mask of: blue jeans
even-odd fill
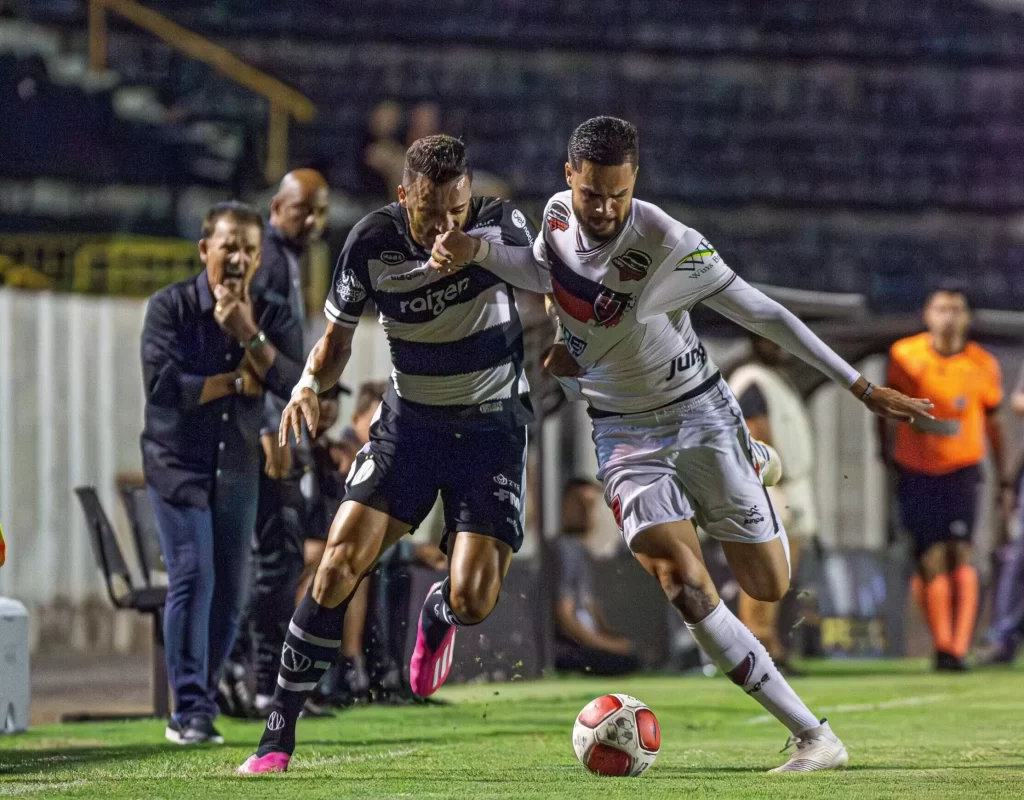
[[[258,479],[255,475],[218,477],[210,506],[204,509],[169,503],[148,486],[168,575],[168,590],[164,619],[164,632],[167,667],[174,698],[174,718],[183,725],[196,716],[215,717],[218,710],[216,695],[220,672],[231,650],[248,592],[251,568],[251,546],[257,509]]]

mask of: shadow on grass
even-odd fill
[[[96,766],[111,762],[123,762],[157,756],[165,756],[181,749],[168,744],[149,743],[133,745],[114,745],[109,747],[81,746],[71,746],[63,748],[29,749],[22,750],[6,749],[0,755],[0,779],[12,775],[26,775],[35,773],[46,775],[58,770]],[[204,748],[207,753],[211,750]]]

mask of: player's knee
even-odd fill
[[[490,588],[458,586],[453,583],[450,588],[449,600],[452,611],[459,620],[466,624],[475,624],[483,621],[492,611],[496,601],[497,593],[488,589]]]
[[[358,549],[348,542],[328,547],[316,573],[314,584],[314,599],[322,603],[318,595],[350,594],[367,566],[362,563]]]

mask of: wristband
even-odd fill
[[[861,394],[859,399],[862,401],[866,400],[873,392],[876,388],[874,384],[869,382],[863,393]]]
[[[480,239],[480,246],[475,257],[473,258],[472,263],[480,264],[486,259],[490,252],[491,244],[489,240],[485,239]]]
[[[296,396],[302,389],[307,388],[311,390],[316,394],[319,394],[320,387],[319,382],[316,377],[312,374],[304,372],[298,383],[294,386],[292,393],[292,397]]]
[[[266,343],[267,339],[266,335],[263,330],[258,330],[256,334],[249,340],[247,347],[251,350],[255,349]]]

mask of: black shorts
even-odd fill
[[[972,466],[943,475],[927,475],[898,468],[898,499],[903,527],[912,534],[916,553],[919,557],[934,544],[953,540],[971,541],[976,517],[981,473],[979,466]]]
[[[526,454],[526,427],[521,425],[492,425],[426,418],[400,403],[397,409],[385,400],[370,431],[370,441],[357,456],[351,468],[345,498],[375,508],[416,529],[428,515],[440,493],[444,510],[445,534],[440,547],[446,552],[449,533],[464,531],[490,536],[509,545],[515,553],[523,542],[524,508],[523,488]]]

